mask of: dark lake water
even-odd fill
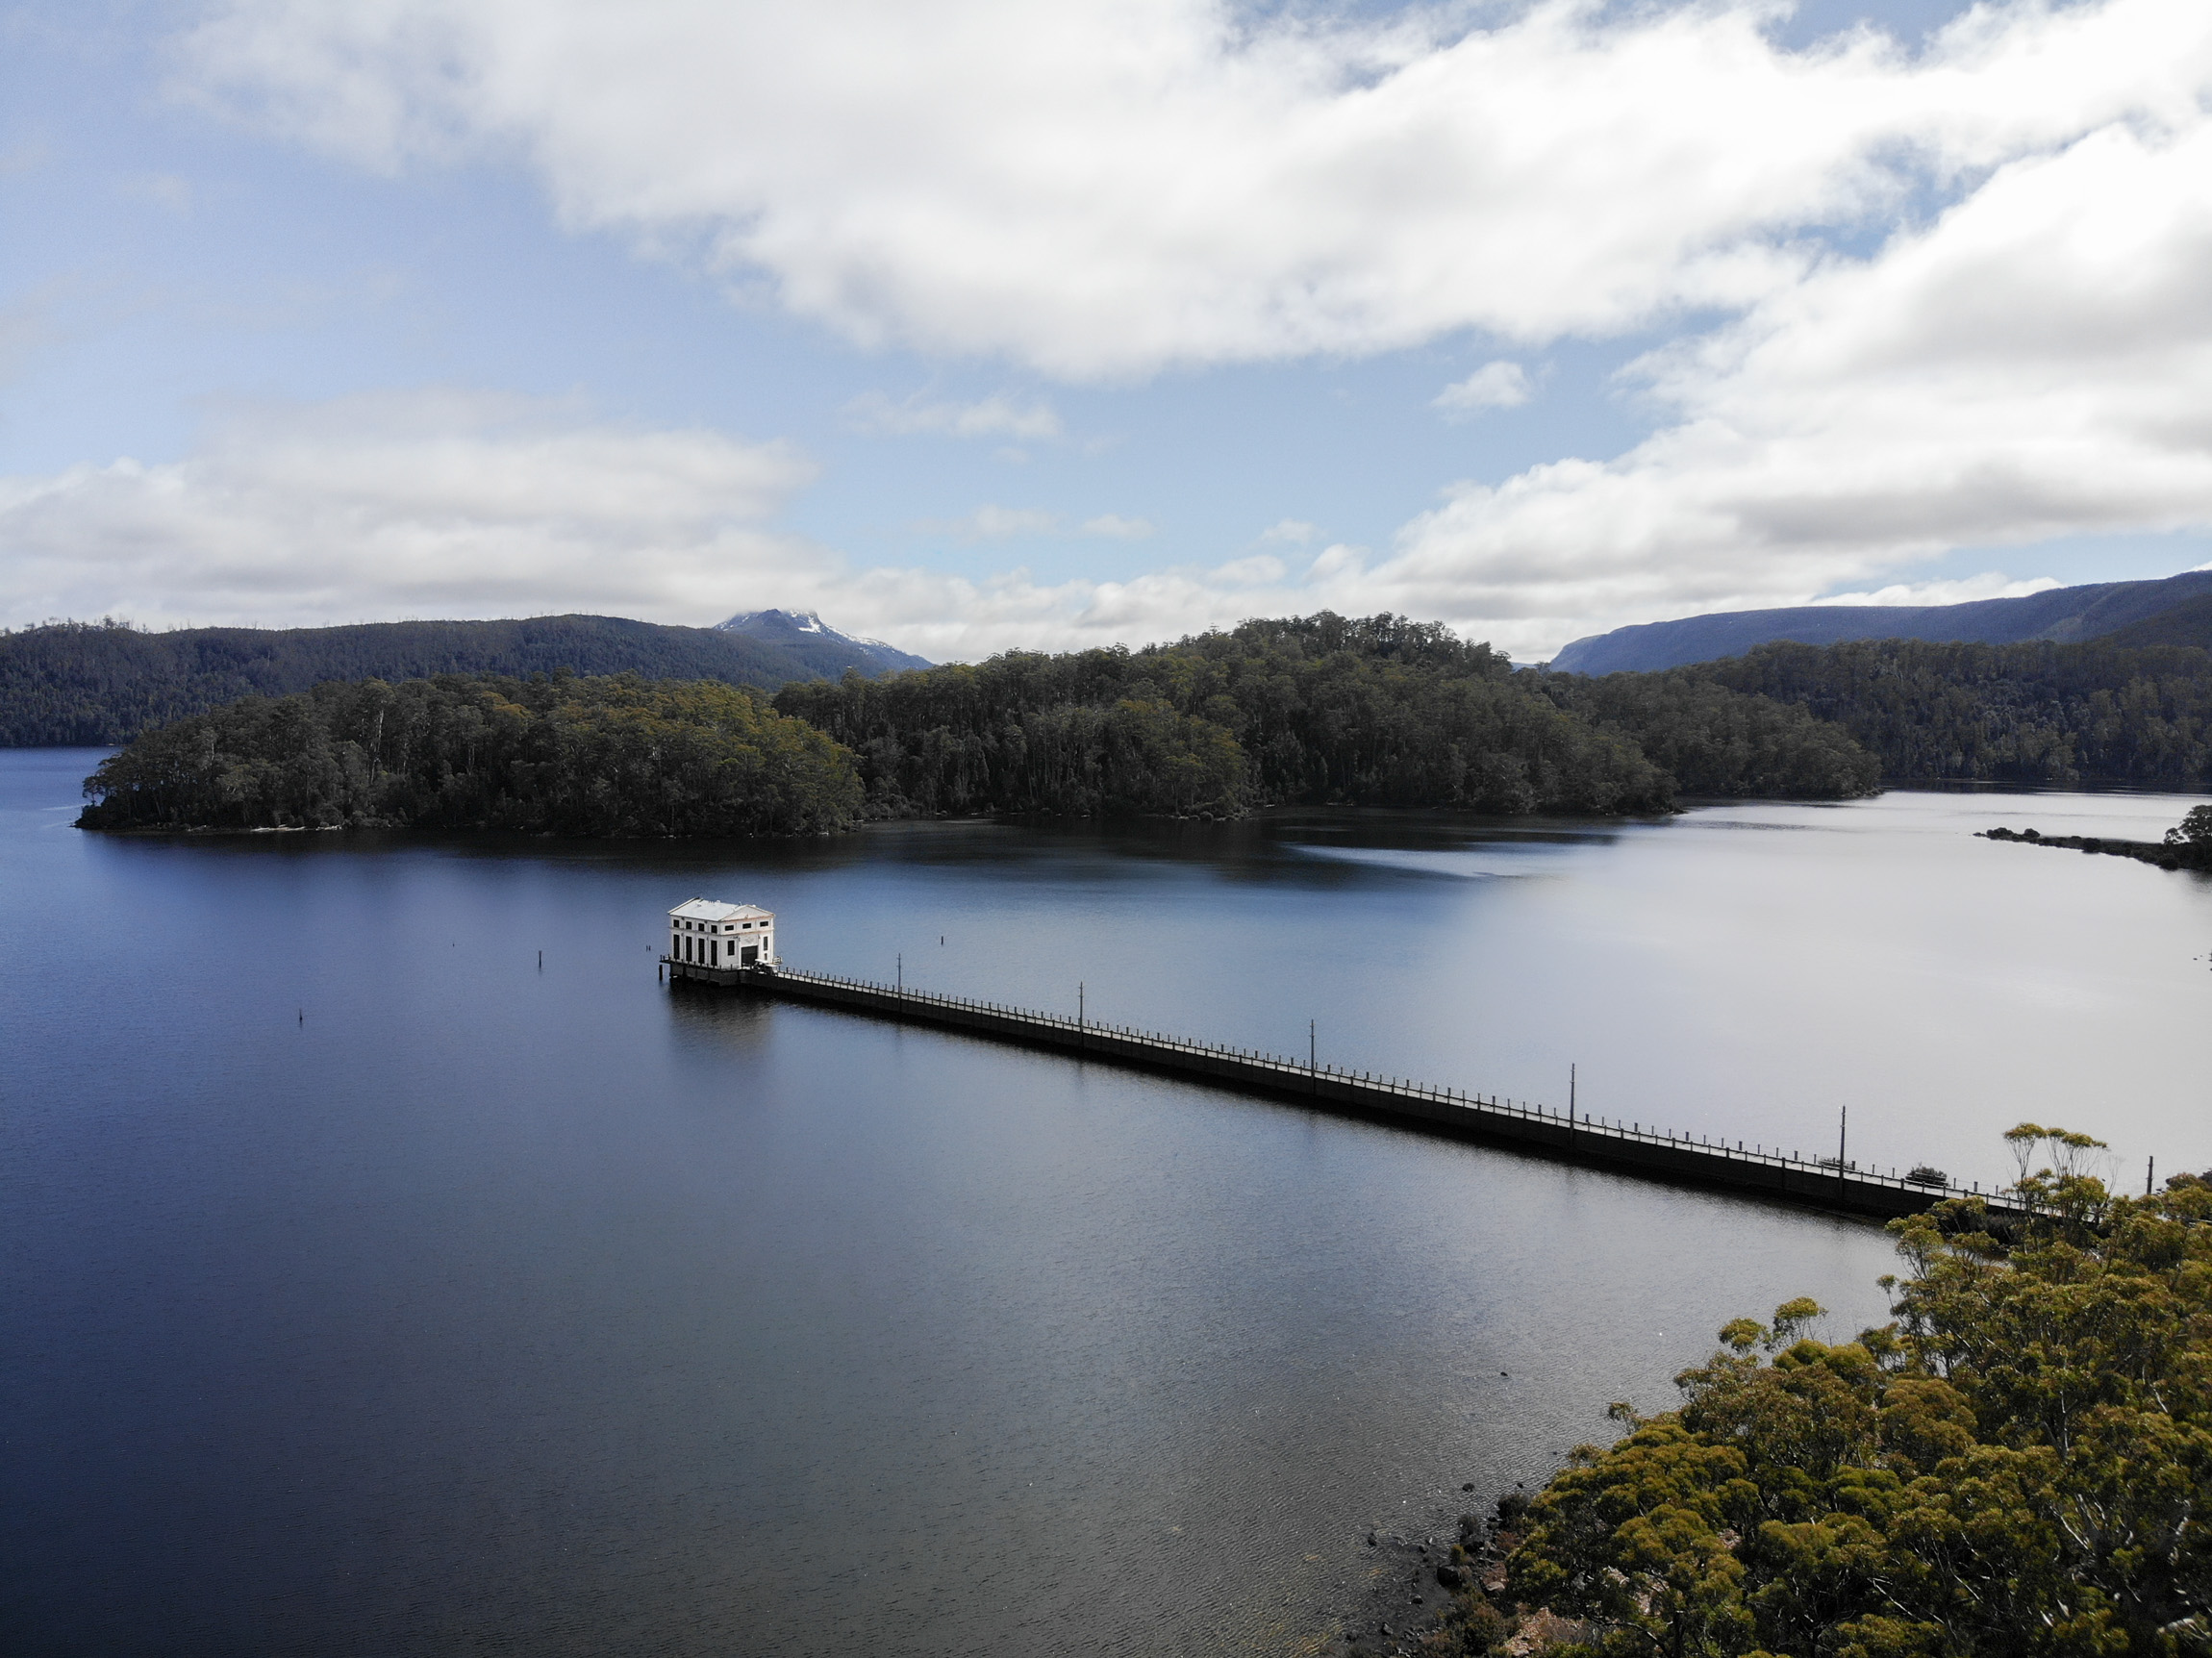
[[[1575,1062],[1584,1110],[1816,1151],[1848,1103],[1854,1158],[1998,1177],[1998,1133],[2025,1117],[2099,1132],[2120,1176],[2212,1165],[2212,883],[2124,862],[1973,841],[1978,826],[2154,834],[2190,802],[2140,796],[1897,794],[1847,807],[1717,807],[1664,823],[1581,828],[1348,814],[1126,831],[908,825],[802,845],[675,847],[263,836],[181,842],[99,839],[67,828],[87,752],[0,753],[0,1641],[12,1654],[1147,1654],[1318,1651],[1356,1602],[1367,1529],[1427,1530],[1605,1433],[1609,1399],[1658,1407],[1725,1319],[1812,1293],[1839,1336],[1881,1316],[1879,1229],[1543,1163],[950,1037],[656,985],[662,912],[695,894],[773,906],[789,962],[1038,1005],[1072,1007],[1080,979],[1093,1016],[1302,1053],[1309,1017],[1335,1063],[1558,1102]]]

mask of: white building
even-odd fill
[[[734,905],[696,897],[668,912],[671,939],[668,959],[671,963],[723,969],[774,965],[773,913],[753,905]]]

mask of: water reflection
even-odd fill
[[[1972,841],[1985,823],[2141,834],[2188,803],[2124,797],[1894,796],[1843,808],[1725,807],[1660,824],[1491,825],[1423,816],[1303,814],[1222,826],[895,825],[835,841],[732,847],[272,836],[181,842],[91,840],[62,827],[88,757],[0,756],[0,1297],[7,1345],[0,1556],[14,1651],[80,1653],[412,1652],[504,1645],[532,1652],[1231,1653],[1293,1650],[1351,1606],[1368,1526],[1445,1523],[1465,1498],[1539,1475],[1620,1396],[1652,1405],[1722,1319],[1810,1292],[1842,1334],[1880,1315],[1881,1233],[930,1033],[657,985],[661,912],[693,893],[763,900],[785,916],[792,960],[997,999],[1072,1009],[1079,979],[1096,1016],[1301,1052],[1310,1017],[1337,1062],[1548,1098],[1579,1062],[1585,1109],[1816,1145],[1847,1098],[1856,1145],[1987,1169],[1990,1134],[2023,1116],[2090,1127],[2170,1167],[2212,1164],[2202,1105],[2212,886],[2136,866]]]

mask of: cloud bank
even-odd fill
[[[446,389],[344,399],[331,404],[239,407],[215,424],[198,452],[182,462],[148,465],[128,458],[42,477],[0,478],[0,540],[11,552],[0,571],[0,613],[18,624],[49,616],[125,613],[141,621],[346,621],[410,615],[471,616],[603,609],[658,619],[696,620],[751,579],[808,564],[816,550],[767,525],[815,469],[793,450],[703,431],[636,430],[593,423],[570,406]]]
[[[1165,636],[1304,601],[1278,584],[1283,565],[1269,558],[1213,572],[1172,569],[1127,582],[1036,583],[1021,569],[978,582],[917,568],[855,568],[832,550],[775,529],[774,519],[816,471],[788,445],[742,442],[717,433],[613,426],[573,404],[435,389],[304,405],[239,406],[213,426],[196,454],[155,465],[126,459],[40,477],[0,477],[0,622],[120,615],[149,625],[244,623],[305,625],[414,615],[477,617],[583,611],[694,626],[740,609],[818,610],[836,622],[941,658],[970,658],[1019,645],[1067,647]],[[988,506],[960,524],[971,536],[1010,535],[1059,528],[1054,515]],[[1149,533],[1143,521],[1106,515],[1081,525],[1083,533],[1125,538]]]
[[[1187,0],[949,0],[927,8],[847,0],[796,9],[641,0],[616,10],[573,0],[225,0],[180,47],[187,91],[266,129],[382,169],[493,155],[535,170],[566,221],[704,264],[857,342],[1002,361],[1068,380],[1142,377],[1179,365],[1379,352],[1470,332],[1531,356],[1554,339],[1675,329],[1625,377],[1657,428],[1634,448],[1453,485],[1376,555],[1340,547],[1255,585],[1241,565],[1162,572],[1140,583],[1035,588],[1019,570],[973,587],[920,571],[837,575],[831,556],[773,532],[774,497],[804,470],[789,453],[711,434],[567,433],[606,498],[637,502],[630,536],[572,490],[535,515],[492,500],[445,515],[411,489],[366,482],[400,440],[369,435],[357,460],[317,452],[337,493],[323,505],[300,489],[306,454],[229,437],[177,467],[100,467],[11,486],[0,506],[55,595],[71,591],[59,525],[79,525],[96,568],[137,570],[168,593],[200,546],[212,609],[282,585],[275,546],[393,549],[303,554],[332,606],[435,608],[513,590],[541,563],[536,609],[588,589],[658,615],[732,571],[802,589],[827,613],[906,641],[1072,642],[1119,626],[1133,639],[1262,608],[1398,608],[1448,620],[1530,656],[1616,622],[1885,586],[1914,563],[1953,548],[2212,524],[2212,12],[2196,0],[1980,4],[1914,51],[1865,28],[1800,52],[1776,46],[1766,3],[1629,10],[1550,0],[1505,12],[1416,9],[1377,24]],[[1000,397],[970,405],[871,397],[847,413],[869,431],[1051,437],[1050,405]],[[1508,412],[1531,383],[1502,358],[1443,394],[1444,413]],[[674,467],[673,505],[621,480]],[[214,556],[225,514],[243,551]],[[146,526],[182,513],[174,544]],[[490,442],[472,414],[455,443]],[[968,534],[1011,533],[979,513]]]
[[[541,174],[567,223],[696,242],[729,271],[767,281],[783,304],[862,341],[1015,359],[1065,376],[1135,375],[1172,365],[1393,348],[1469,327],[1524,340],[1623,330],[1680,307],[1741,306],[1787,285],[1808,257],[1789,236],[1882,214],[1922,177],[1990,167],[2119,121],[2189,122],[2212,60],[2212,13],[2184,0],[1976,8],[1915,57],[1867,30],[1794,54],[1771,41],[1769,4],[1694,6],[1612,19],[1589,0],[1545,0],[1489,28],[1468,28],[1458,8],[1416,9],[1377,24],[1292,11],[1257,15],[1216,0],[819,0],[806,7],[729,6],[715,0],[230,0],[189,38],[185,62],[195,89],[269,127],[379,168],[465,152],[519,156]]]

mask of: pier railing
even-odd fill
[[[1120,1024],[819,973],[687,970],[672,963],[673,977],[704,978],[777,996],[955,1029],[1132,1067],[1193,1076],[1367,1116],[1422,1124],[1470,1138],[1508,1143],[1570,1161],[1632,1168],[1680,1181],[1763,1193],[1843,1212],[1889,1216],[1914,1212],[1945,1197],[1980,1196],[2004,1208],[2003,1194],[1971,1186],[1923,1184],[1901,1174],[1772,1147],[1674,1132],[1653,1125],[1439,1086],[1395,1075],[1348,1069]]]

